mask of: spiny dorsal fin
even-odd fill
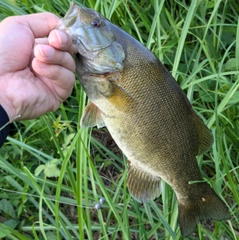
[[[130,194],[139,202],[142,203],[152,200],[159,196],[161,193],[161,179],[158,177],[144,171],[131,164],[129,160],[128,162],[128,170],[127,183]]]
[[[101,116],[101,111],[99,109],[94,103],[90,102],[86,107],[83,114],[81,118],[80,124],[82,128],[92,127],[97,126],[99,128],[104,127],[105,125],[103,120]]]
[[[199,146],[198,155],[200,155],[209,150],[213,142],[213,136],[211,132],[199,117],[195,114],[195,121],[198,134],[199,138]]]

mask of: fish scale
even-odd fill
[[[197,163],[196,156],[206,151],[211,147],[213,140],[211,132],[193,110],[189,101],[175,80],[159,60],[145,47],[135,39],[92,9],[80,7],[72,3],[66,15],[60,22],[58,28],[65,31],[71,36],[79,52],[76,57],[77,72],[82,86],[91,101],[85,110],[81,120],[81,127],[106,126],[117,144],[128,158],[128,168],[127,183],[129,191],[134,198],[141,203],[152,200],[160,195],[161,189],[161,179],[167,182],[175,192],[178,200],[179,214],[178,218],[181,232],[184,237],[191,234],[200,220],[207,219],[223,220],[231,217],[225,204],[208,184],[203,180]]]

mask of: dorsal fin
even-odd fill
[[[198,155],[200,155],[209,150],[213,142],[213,136],[211,132],[203,122],[200,118],[200,117],[195,114],[195,123],[197,130],[197,131],[199,138],[199,144]]]
[[[128,162],[128,170],[127,183],[130,194],[139,202],[142,203],[152,200],[159,196],[161,193],[161,179],[158,177],[144,171],[131,164],[129,160]]]
[[[101,115],[101,111],[99,109],[94,103],[90,102],[86,107],[83,114],[81,118],[80,124],[82,128],[92,127],[97,126],[99,128],[104,127],[105,125]]]

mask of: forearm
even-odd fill
[[[9,132],[9,124],[7,124],[9,121],[8,115],[7,114],[1,105],[0,106],[0,147],[1,147],[6,139],[7,136]]]

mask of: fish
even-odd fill
[[[203,178],[195,157],[209,150],[213,142],[213,135],[193,109],[189,101],[179,85],[162,63],[157,59],[155,55],[133,37],[111,22],[94,10],[71,3],[70,7],[65,16],[61,19],[57,28],[66,32],[70,35],[78,51],[76,58],[76,71],[82,86],[90,101],[83,113],[80,124],[82,128],[93,127],[106,127],[119,147],[128,159],[127,186],[132,197],[142,204],[158,197],[162,191],[162,179],[175,191],[178,203],[178,220],[182,236],[186,237],[192,234],[198,222],[205,219],[220,220],[230,219],[230,213],[228,207]]]

